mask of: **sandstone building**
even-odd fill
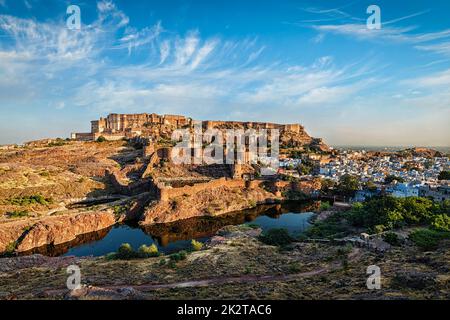
[[[98,139],[101,136],[108,140],[118,140],[124,138],[130,138],[143,135],[147,132],[157,129],[164,129],[169,130],[192,127],[195,121],[193,119],[178,115],[164,115],[141,113],[143,114],[110,114],[105,118],[101,118],[98,120],[91,121],[91,133],[76,133],[72,134],[72,139],[89,141]],[[295,133],[301,133],[305,129],[299,124],[280,124],[261,122],[216,121],[203,121],[203,129],[210,129],[214,128],[223,129],[277,129],[281,131],[289,131]]]

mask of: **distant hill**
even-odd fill
[[[413,147],[415,148],[410,148],[403,150],[402,150],[398,153],[404,156],[423,157],[430,158],[437,157],[441,157],[445,156],[445,154],[439,151],[430,148],[420,147]]]

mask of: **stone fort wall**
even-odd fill
[[[148,124],[171,125],[177,127],[181,127],[190,123],[190,119],[183,116],[175,115],[162,115],[142,113],[143,114],[110,114],[105,118],[101,118],[98,120],[91,121],[91,133],[98,133],[109,132],[111,133],[143,128]]]
[[[204,121],[204,128],[207,129],[219,128],[224,129],[228,128],[241,127],[245,129],[257,129],[255,130],[264,129],[274,129],[290,131],[299,133],[305,128],[299,124],[280,124],[264,122],[250,122],[228,121]]]
[[[252,189],[261,186],[265,181],[246,181],[242,179],[232,179],[221,178],[202,183],[197,183],[191,186],[185,186],[177,188],[168,187],[161,184],[157,184],[158,192],[158,196],[159,200],[163,201],[167,201],[174,198],[185,195],[191,196],[203,191],[208,190],[215,189],[220,187],[237,188],[248,188]]]
[[[178,115],[163,115],[142,113],[140,114],[110,114],[105,118],[102,117],[98,120],[91,121],[91,133],[77,133],[73,134],[73,138],[79,140],[95,140],[98,136],[102,135],[108,140],[113,140],[119,137],[127,137],[139,136],[146,127],[153,125],[165,125],[170,126],[176,129],[193,126],[196,121],[184,116]],[[239,128],[246,129],[277,129],[281,131],[289,131],[299,133],[304,132],[304,127],[299,124],[280,124],[264,122],[217,121],[203,121],[203,129],[210,129],[214,128],[223,129],[235,129]]]

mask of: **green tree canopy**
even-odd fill
[[[354,176],[348,174],[341,176],[339,183],[337,187],[339,193],[346,196],[353,196],[357,190],[359,190],[360,186],[360,183],[358,178]]]
[[[389,184],[393,182],[395,180],[400,183],[402,183],[406,181],[401,177],[400,177],[393,175],[388,175],[385,179],[385,184]]]
[[[397,198],[391,196],[373,197],[362,203],[355,204],[347,217],[350,223],[355,226],[367,228],[373,230],[380,230],[394,229],[406,225],[433,225],[436,229],[445,230],[448,226],[448,217],[450,213],[450,201],[445,201],[438,203],[426,198],[419,197]]]
[[[450,171],[446,170],[442,171],[441,171],[438,177],[439,180],[450,180]]]

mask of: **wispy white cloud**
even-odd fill
[[[4,108],[45,104],[56,110],[71,110],[77,108],[95,113],[118,112],[141,112],[180,113],[200,118],[249,119],[293,122],[305,122],[308,113],[303,110],[315,110],[312,114],[319,118],[325,114],[324,110],[333,110],[333,117],[341,115],[344,122],[362,113],[363,106],[374,109],[389,105],[416,108],[444,108],[449,101],[449,71],[418,77],[413,82],[391,81],[388,75],[376,72],[381,67],[368,59],[343,61],[325,53],[313,61],[307,60],[286,62],[282,58],[265,59],[274,48],[254,37],[229,40],[219,36],[204,37],[197,29],[182,34],[163,28],[163,21],[146,28],[135,28],[130,18],[111,1],[103,0],[97,4],[98,17],[88,25],[83,25],[80,31],[69,31],[62,20],[40,22],[34,19],[26,19],[0,14],[0,34],[8,36],[8,41],[0,41],[0,98]],[[388,39],[413,43],[423,50],[432,50],[428,41],[444,39],[450,31],[417,35],[414,28],[396,28],[389,26],[380,34],[372,35],[373,39]],[[332,25],[315,27],[320,36],[316,42],[321,42],[328,33],[340,33],[366,39],[366,29],[356,24],[347,24],[342,31]],[[362,100],[370,89],[387,83],[390,99],[379,93]],[[332,135],[337,132],[329,126],[321,129],[321,135]],[[320,121],[313,119],[320,129]],[[379,112],[381,118],[388,114]],[[412,90],[420,93],[412,95]]]
[[[32,9],[32,5],[30,1],[26,0],[24,0],[24,3],[27,9]]]
[[[197,33],[198,32],[190,32],[186,38],[182,39],[177,39],[175,45],[175,58],[176,56],[175,64],[178,66],[182,66],[186,64],[192,57],[192,56],[197,49],[199,43],[199,39]]]
[[[119,44],[114,47],[116,49],[120,49],[127,48],[129,56],[134,48],[135,49],[153,42],[154,40],[158,38],[163,31],[160,21],[153,26],[151,27],[146,27],[141,30],[128,29],[123,37],[119,38]]]
[[[170,53],[170,42],[167,40],[165,40],[161,43],[160,48],[160,64],[162,64],[165,62],[168,57]]]
[[[450,37],[450,29],[443,30],[438,32],[422,33],[410,33],[418,28],[414,26],[404,27],[383,27],[378,30],[371,30],[367,28],[365,24],[340,24],[338,25],[315,25],[311,27],[318,31],[344,35],[355,37],[360,40],[385,40],[416,44],[434,40],[438,40]]]
[[[190,67],[193,69],[196,69],[208,56],[214,50],[218,43],[218,41],[216,40],[209,40],[200,48],[192,60]]]
[[[102,0],[97,3],[97,7],[99,14],[99,19],[98,23],[102,25],[107,25],[116,24],[117,28],[123,27],[129,24],[129,17],[122,11],[118,9],[114,3],[110,0]]]
[[[426,76],[418,77],[414,79],[405,81],[406,83],[416,87],[420,87],[433,88],[441,90],[443,86],[446,92],[450,93],[450,69],[448,69],[443,71],[430,74]]]
[[[351,6],[355,3],[350,3],[342,7],[327,9],[307,8],[301,9],[306,12],[315,15],[321,18],[300,21],[294,24],[304,27],[309,27],[314,29],[319,32],[311,41],[314,43],[319,43],[323,41],[325,34],[329,33],[351,37],[353,39],[384,42],[388,41],[392,43],[404,43],[416,45],[416,49],[431,51],[447,55],[449,54],[449,47],[447,43],[436,43],[428,45],[418,45],[424,43],[436,41],[441,41],[450,37],[450,29],[433,32],[421,33],[416,31],[420,28],[416,25],[399,27],[393,26],[399,22],[415,18],[431,12],[429,9],[413,13],[400,17],[382,22],[382,28],[378,30],[371,30],[366,27],[366,16],[362,19],[349,14],[342,10],[346,7]],[[326,23],[334,20],[339,20],[339,23]]]
[[[424,45],[416,46],[415,48],[420,50],[429,51],[448,56],[450,56],[450,41],[448,41],[443,43]]]
[[[420,16],[427,13],[431,11],[432,10],[428,10],[430,9],[418,12],[408,15],[390,20],[383,22],[383,25],[387,25],[399,22],[405,20]]]
[[[318,34],[310,40],[314,43],[317,44],[323,42],[324,38],[325,40],[325,35],[324,33],[320,33]]]

